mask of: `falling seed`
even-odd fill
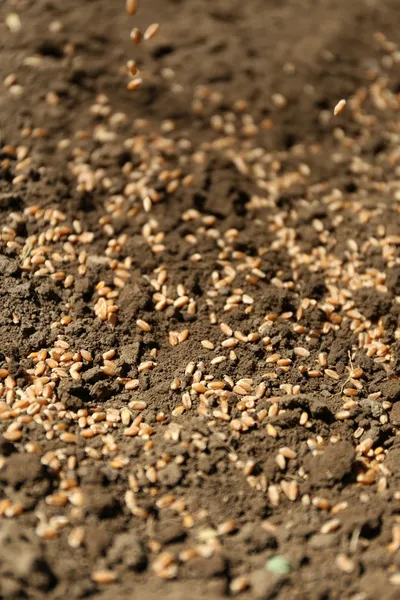
[[[141,41],[143,36],[141,30],[138,28],[134,28],[131,30],[130,37],[131,41],[135,44],[140,44]]]
[[[159,29],[159,25],[160,24],[154,23],[150,25],[146,30],[143,37],[145,41],[149,40],[154,37],[157,33]]]
[[[337,104],[334,109],[334,115],[337,116],[341,114],[342,114],[345,109],[347,103],[346,100],[342,99],[337,103]]]
[[[132,16],[133,15],[137,12],[138,6],[138,0],[126,0],[126,12],[130,15]]]
[[[137,75],[139,70],[137,66],[137,65],[136,61],[132,60],[129,60],[127,63],[127,67],[129,71],[129,72],[133,77]]]
[[[127,84],[127,88],[129,91],[133,91],[138,89],[142,84],[143,82],[142,78],[135,78]]]

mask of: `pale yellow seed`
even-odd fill
[[[84,540],[84,528],[80,526],[78,526],[71,530],[71,531],[68,537],[68,545],[72,548],[77,548],[81,546]]]
[[[189,331],[190,330],[186,329],[177,334],[179,343],[182,343],[188,339],[189,335]]]
[[[310,377],[319,377],[323,374],[320,371],[316,370],[311,370],[307,372]]]
[[[357,379],[362,377],[364,373],[363,369],[359,367],[355,367],[357,368],[352,369],[350,373],[350,377]]]
[[[154,23],[150,25],[146,30],[143,37],[145,41],[147,41],[154,37],[157,33],[159,29],[159,24],[155,23]]]
[[[207,340],[202,340],[201,343],[203,347],[207,349],[212,350],[214,349],[214,345],[211,341]]]
[[[230,337],[233,335],[233,331],[227,324],[223,323],[221,323],[220,326],[222,333]]]
[[[336,413],[335,416],[337,420],[344,420],[348,419],[351,415],[351,414],[349,411],[345,410],[341,410]]]
[[[85,350],[81,350],[80,353],[81,351],[82,358],[88,362],[92,362],[93,359],[91,353]]]
[[[286,461],[284,457],[280,454],[279,454],[277,455],[276,455],[275,459],[280,469],[283,470],[286,468]]]
[[[283,456],[288,459],[295,459],[297,455],[295,451],[290,448],[286,447],[282,447],[279,451],[279,453]]]
[[[140,411],[144,410],[147,406],[147,404],[145,401],[135,400],[129,403],[129,408],[133,410]]]
[[[339,380],[340,378],[339,374],[335,371],[331,369],[325,369],[324,372],[328,377],[335,380]]]
[[[173,554],[171,552],[165,551],[158,555],[158,556],[154,561],[152,565],[153,570],[157,573],[158,572],[163,569],[164,569],[169,566],[173,563],[175,558]]]
[[[137,319],[136,323],[139,329],[145,332],[150,332],[152,328],[151,329],[151,325],[147,322],[141,319]]]
[[[139,429],[137,426],[131,425],[130,427],[124,430],[124,435],[128,437],[134,437],[138,435],[140,430]]]
[[[391,584],[396,586],[400,586],[400,573],[394,573],[389,579],[389,580]]]
[[[280,490],[278,486],[276,485],[270,485],[268,489],[268,497],[270,502],[272,506],[278,506],[280,501]]]
[[[336,518],[326,522],[321,528],[320,531],[323,534],[331,533],[338,529],[341,525],[340,520]]]
[[[130,390],[135,390],[139,387],[140,383],[138,379],[134,379],[129,381],[125,384],[125,389]]]
[[[13,33],[17,33],[21,30],[22,26],[22,24],[19,15],[16,13],[8,13],[5,19],[5,22],[9,30]]]
[[[327,360],[327,354],[324,352],[323,352],[319,354],[318,357],[319,362],[322,367],[326,367],[328,363]]]
[[[310,356],[310,352],[305,348],[301,347],[298,347],[294,349],[294,353],[298,356],[306,358]]]
[[[93,572],[91,577],[94,582],[101,584],[109,584],[115,582],[117,578],[117,576],[115,572],[108,570],[99,570]]]
[[[217,529],[217,533],[220,535],[224,535],[232,533],[235,529],[236,528],[236,524],[235,520],[229,520],[219,525]]]
[[[297,482],[292,480],[293,481],[287,482],[289,481],[282,481],[281,484],[281,488],[283,492],[287,497],[290,501],[294,501],[297,499],[299,492],[299,486]]]
[[[348,502],[344,501],[341,502],[332,507],[331,512],[331,514],[335,515],[338,514],[346,509],[348,505]]]
[[[355,567],[355,564],[353,560],[346,555],[344,554],[340,554],[336,556],[335,562],[337,567],[342,571],[349,574],[353,572]]]
[[[320,497],[314,497],[312,500],[312,505],[321,510],[328,510],[331,508],[331,504],[327,499]]]
[[[334,109],[334,115],[337,116],[341,114],[342,114],[346,107],[346,105],[347,103],[345,99],[341,99],[337,104]]]

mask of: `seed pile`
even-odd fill
[[[199,586],[209,597],[278,598],[296,597],[369,599],[384,588],[395,599],[400,584],[398,503],[400,499],[398,436],[400,424],[398,367],[400,286],[398,77],[400,73],[400,49],[381,32],[369,41],[370,53],[359,88],[338,104],[317,109],[318,126],[324,132],[312,143],[267,150],[264,140],[283,123],[291,102],[280,90],[272,94],[270,114],[256,115],[246,98],[230,101],[210,86],[197,85],[190,100],[190,127],[182,126],[178,117],[152,119],[130,113],[104,91],[93,96],[84,116],[57,140],[54,151],[61,172],[54,174],[46,146],[52,137],[45,123],[24,122],[17,137],[1,141],[1,250],[3,315],[0,363],[0,483],[0,538],[8,556],[28,555],[36,566],[14,569],[2,556],[0,592],[5,597],[21,597],[21,593],[45,593],[51,597],[97,595],[104,589],[124,595],[133,586],[143,595],[181,592]],[[62,94],[44,89],[45,104],[53,108],[64,102]],[[144,33],[134,28],[131,40],[151,39],[159,27],[153,24]],[[4,80],[9,93],[21,78],[13,72]],[[130,60],[131,90],[136,86],[137,64]],[[329,159],[331,171],[320,178],[319,164]],[[136,14],[137,1],[127,0],[126,13]],[[77,50],[71,47],[68,60],[79,62]],[[73,565],[66,577],[64,563]],[[170,70],[165,81],[178,75]]]

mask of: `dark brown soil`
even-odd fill
[[[397,0],[143,0],[134,20],[125,15],[123,0],[3,0],[0,10],[0,154],[0,426],[0,597],[6,599],[216,599],[237,595],[244,600],[367,600],[400,598],[400,353],[400,170],[400,52],[396,46],[400,23]],[[161,24],[156,38],[136,48],[128,41],[131,26],[145,27],[154,21]],[[134,54],[145,82],[140,90],[128,93],[123,65]],[[99,318],[104,288],[115,316]],[[342,97],[349,101],[343,115],[333,118],[333,108]],[[172,346],[171,333],[188,329],[188,339]],[[10,12],[19,14],[21,29],[10,32],[15,21]]]

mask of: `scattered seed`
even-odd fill
[[[322,534],[326,534],[331,533],[335,531],[339,528],[341,524],[340,520],[336,518],[326,522],[321,528],[320,530]]]
[[[229,520],[219,525],[217,529],[217,533],[220,535],[226,535],[234,532],[236,528],[236,522],[233,520]]]
[[[72,548],[78,548],[82,545],[84,541],[85,533],[84,528],[80,526],[78,526],[71,530],[71,531],[68,537],[68,545]]]
[[[201,343],[203,347],[207,349],[212,350],[214,349],[214,345],[211,341],[207,340],[202,340]]]
[[[151,330],[152,329],[150,324],[145,321],[141,319],[137,319],[136,323],[139,329],[145,332],[150,332]]]
[[[295,459],[297,455],[295,451],[290,448],[286,447],[282,447],[281,449],[280,447],[279,453],[283,456],[288,459]]]
[[[349,418],[350,418],[351,414],[348,410],[343,410],[339,411],[335,414],[335,418],[338,420],[345,420]]]
[[[108,584],[113,583],[117,580],[117,576],[115,572],[108,570],[99,570],[93,572],[91,577],[94,582],[100,584]]]
[[[287,497],[290,501],[294,501],[297,499],[299,492],[299,487],[297,482],[292,480],[293,481],[287,482],[289,481],[281,481],[281,486],[282,490]]]
[[[353,572],[355,568],[355,564],[354,560],[353,560],[344,554],[340,554],[336,556],[335,562],[337,567],[342,571],[349,574]]]
[[[306,348],[298,347],[294,349],[294,353],[298,356],[305,358],[308,358],[310,355],[310,353]]]
[[[325,369],[324,372],[328,377],[335,380],[339,380],[340,379],[340,375],[335,371],[331,369]]]
[[[232,594],[237,594],[243,591],[248,588],[250,584],[250,579],[246,576],[241,576],[234,578],[231,582],[229,588]]]

